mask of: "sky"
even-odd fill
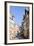
[[[19,6],[10,6],[10,15],[16,16],[15,17],[15,19],[14,19],[16,23],[16,24],[20,26],[23,20],[23,16],[25,15],[25,8],[27,7]]]

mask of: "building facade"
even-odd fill
[[[29,10],[26,10],[25,8],[25,14],[23,18],[22,26],[21,27],[20,37],[23,39],[28,39],[29,37]]]
[[[15,19],[14,16],[10,16],[9,19],[9,39],[11,40],[18,39],[16,37],[18,31],[19,33],[19,26],[15,24],[17,23],[13,20]]]
[[[24,28],[23,35],[24,33],[24,38],[29,38],[29,11],[26,12],[25,10],[26,13],[23,19],[24,21],[24,25],[23,23]]]

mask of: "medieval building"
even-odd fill
[[[24,14],[23,19],[22,26],[19,28],[21,28],[21,32],[19,34],[20,37],[18,38],[23,39],[28,39],[29,38],[29,9],[27,10],[26,8],[25,11],[25,16]]]
[[[18,39],[16,38],[17,32],[19,32],[19,27],[14,20],[15,20],[15,17],[14,16],[10,16],[9,19],[9,39],[11,40]]]

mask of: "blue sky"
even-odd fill
[[[25,15],[25,7],[19,6],[10,6],[10,14],[15,16],[15,20],[17,25],[21,25],[21,22],[23,21],[22,18],[23,20],[23,15]]]

